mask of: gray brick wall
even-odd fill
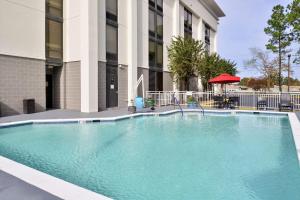
[[[163,74],[163,90],[166,91],[173,91],[173,80],[170,72],[168,72],[164,71]]]
[[[100,62],[99,60],[98,65],[98,103],[99,111],[106,110],[106,63],[104,62]]]
[[[142,73],[144,77],[144,81],[145,93],[149,90],[149,69],[140,67],[138,67],[137,72],[137,79],[139,79],[141,75]],[[142,85],[140,85],[138,89],[138,96],[142,96]]]
[[[80,110],[81,110],[81,71],[80,67],[81,67],[79,60],[78,62],[72,62],[66,63],[64,64],[65,82],[65,109]]]
[[[79,62],[74,62],[64,63],[64,66],[60,67],[55,67],[53,70],[53,106],[54,108],[63,109],[80,110],[81,108],[81,87],[80,62],[78,61]]]
[[[118,67],[118,107],[122,108],[127,107],[128,107],[128,66],[124,65],[122,65],[122,68]]]
[[[16,57],[12,56],[0,55],[0,111],[2,116],[14,115],[23,113],[23,99],[34,98],[36,103],[36,112],[44,111],[46,102],[45,97],[45,61],[27,58]]]

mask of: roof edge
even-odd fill
[[[215,14],[215,16],[219,18],[224,17],[226,16],[224,12],[221,8],[216,2],[215,0],[198,0],[202,3]]]

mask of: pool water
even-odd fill
[[[288,117],[284,116],[254,115],[221,115],[209,114],[205,116],[198,114],[185,114],[183,118],[178,114],[162,117],[142,117],[114,122],[79,124],[30,125],[0,129],[0,155],[16,161],[59,178],[115,199],[147,199],[180,200],[184,199],[223,200],[237,199],[242,200],[300,200],[300,170]]]

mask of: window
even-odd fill
[[[157,0],[149,0],[149,6],[155,9],[156,2],[155,4],[155,1]]]
[[[117,6],[118,8],[117,0],[106,0],[106,56],[108,63],[112,63],[112,62],[116,63],[118,58],[118,18],[117,20],[118,10]]]
[[[106,0],[106,17],[108,21],[117,22],[118,8],[117,9],[118,3],[117,5],[117,0]]]
[[[157,71],[150,69],[149,72],[149,91],[162,91],[163,89],[163,72],[159,71]]]
[[[156,45],[157,49],[157,64],[156,62],[157,66],[162,67],[163,65],[163,45],[162,44],[158,44]]]
[[[153,91],[162,90],[163,76],[162,77],[163,59],[163,5],[163,0],[149,0],[149,69],[149,90]]]
[[[210,25],[205,24],[205,48],[208,53],[210,53],[210,34],[211,30],[209,26]]]
[[[163,17],[159,15],[157,15],[156,31],[157,37],[158,40],[162,40],[163,38]]]
[[[50,16],[58,17],[62,18],[63,16],[63,5],[62,0],[47,0],[46,2],[47,4],[46,9],[47,15],[52,15]]]
[[[118,90],[119,87],[118,82],[118,0],[106,0],[106,61],[107,59],[106,68],[106,106],[107,108],[116,107],[118,106],[118,99],[119,101]]]
[[[184,11],[184,36],[187,37],[192,37],[192,13],[190,11],[185,8]]]
[[[155,66],[156,58],[156,43],[152,41],[149,41],[149,65],[151,66]]]
[[[63,54],[63,1],[61,0],[47,0],[46,3],[46,57],[46,62],[49,64],[61,65],[62,64]]]
[[[118,36],[118,31],[115,27],[110,25],[106,25],[106,49],[107,59],[110,60],[117,60],[118,50],[118,42],[117,44]]]
[[[150,10],[149,11],[149,33],[151,37],[155,38],[156,23],[155,20],[156,22],[155,18],[156,16],[154,11]]]
[[[161,12],[163,12],[163,0],[157,0],[157,10]]]
[[[47,20],[46,23],[47,28],[48,32],[47,43],[46,42],[47,52],[47,56],[48,58],[57,59],[62,59],[62,53],[63,49],[62,48],[63,44],[62,33],[62,24],[53,20]]]

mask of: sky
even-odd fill
[[[272,13],[272,9],[275,5],[280,4],[285,6],[292,1],[290,0],[216,0],[216,1],[225,13],[225,17],[220,19],[218,30],[218,53],[224,58],[233,60],[237,63],[238,71],[239,71],[238,75],[242,77],[253,76],[261,76],[258,72],[254,70],[245,69],[244,61],[251,58],[251,54],[248,48],[259,48],[265,50],[265,45],[268,40],[268,36],[264,33],[264,29],[267,25],[267,21],[270,17]],[[300,77],[300,66],[292,65],[293,76],[299,79]]]

